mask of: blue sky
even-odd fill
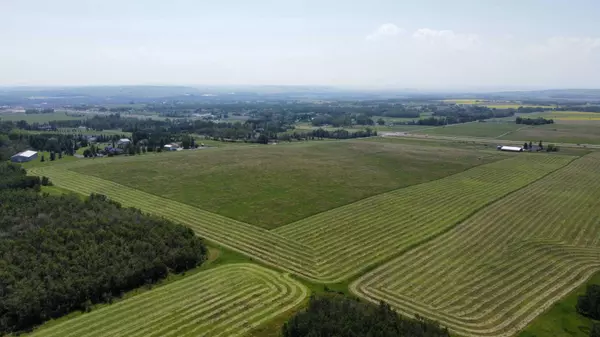
[[[0,0],[0,85],[177,84],[243,85],[252,84],[325,85],[372,88],[411,88],[434,89],[490,88],[600,88],[600,25],[595,17],[600,11],[600,1],[584,0],[502,0],[462,0],[308,1],[220,0],[118,0]]]

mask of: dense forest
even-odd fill
[[[201,264],[205,259],[207,251],[202,241],[190,229],[163,219],[146,215],[135,209],[125,208],[101,195],[92,195],[84,200],[74,195],[59,197],[39,194],[35,190],[43,180],[48,183],[47,178],[27,177],[19,166],[8,163],[1,163],[0,171],[0,334],[27,330],[49,319],[59,317],[75,310],[89,310],[94,303],[110,302],[124,292],[146,284],[151,284],[165,277],[171,272],[182,272]]]
[[[378,306],[337,295],[312,296],[306,311],[298,313],[285,324],[282,330],[282,337],[324,337],[328,336],[347,337],[450,337],[449,331],[435,323],[419,317],[415,319],[408,319],[400,316],[386,304],[382,303]]]

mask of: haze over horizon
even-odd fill
[[[115,1],[58,0],[50,2],[38,0],[8,1],[0,4],[3,17],[0,21],[0,42],[4,52],[0,54],[0,86],[169,84],[192,85],[317,85],[343,87],[439,89],[482,88],[600,88],[600,26],[596,22],[595,14],[600,12],[600,2],[589,0],[556,1],[528,0],[458,0],[451,3],[441,0],[405,1],[386,0],[374,1],[255,1],[227,0],[215,2],[183,0],[161,1],[155,0]]]

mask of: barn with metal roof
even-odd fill
[[[30,150],[28,150],[16,154],[11,157],[11,162],[27,162],[36,159],[38,155],[38,152]]]

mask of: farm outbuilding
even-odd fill
[[[11,162],[18,162],[18,163],[31,161],[37,158],[38,154],[36,151],[27,150],[16,154],[11,157]]]
[[[519,152],[523,152],[523,148],[522,147],[510,146],[498,146],[497,149],[502,151]]]
[[[125,146],[130,144],[131,142],[131,140],[127,138],[121,138],[123,139],[119,139],[117,143],[117,146]]]
[[[176,144],[167,144],[163,146],[166,151],[177,151],[179,148],[180,147]]]

